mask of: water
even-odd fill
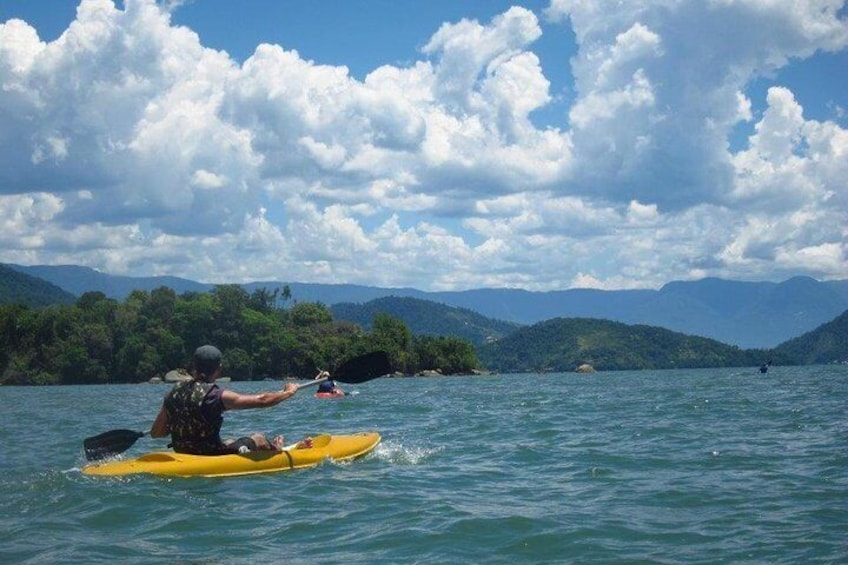
[[[167,386],[142,385],[35,388],[0,387],[0,439],[4,446],[0,476],[0,563],[252,563],[257,562],[336,563],[848,563],[848,366],[791,368],[773,367],[767,375],[736,369],[447,378],[381,379],[348,388],[360,393],[343,399],[317,400],[305,392],[273,409],[228,413],[224,428],[228,436],[254,431],[284,432],[289,440],[320,432],[345,433],[375,429],[384,435],[377,451],[358,461],[272,475],[223,479],[92,478],[81,475],[83,438],[113,428],[147,429]],[[164,444],[144,437],[127,453],[134,456]],[[260,391],[281,383],[231,383],[239,392]]]

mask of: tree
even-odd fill
[[[252,309],[264,313],[269,313],[276,309],[280,301],[287,302],[291,297],[291,292],[289,286],[285,285],[281,292],[280,288],[275,288],[272,293],[265,288],[256,289],[250,296],[249,301],[247,306]]]
[[[311,327],[320,324],[327,324],[333,321],[332,315],[329,309],[323,304],[316,302],[302,302],[294,305],[289,311],[289,320],[291,325],[297,328]]]
[[[438,370],[444,374],[459,374],[468,373],[475,369],[478,364],[475,351],[470,342],[454,337],[417,336],[413,341],[414,356],[419,369],[431,369]]]
[[[224,356],[226,360],[225,366],[226,376],[230,377],[234,380],[250,380],[253,376],[253,366],[251,357],[245,349],[238,348],[234,348],[225,351]]]
[[[410,370],[412,336],[411,332],[403,321],[385,313],[378,313],[373,317],[371,342],[375,350],[383,350],[389,352],[393,365],[406,371]]]
[[[241,313],[247,306],[249,302],[249,294],[239,285],[230,284],[228,285],[218,285],[212,292],[213,298],[217,304],[212,329],[211,342],[217,344],[222,350],[237,347],[241,340]]]
[[[13,357],[15,352],[20,348],[26,325],[25,320],[31,318],[31,312],[28,307],[20,304],[13,304],[9,305],[0,305],[0,374],[2,374],[6,367]]]
[[[155,289],[151,292],[149,299],[146,304],[142,307],[141,314],[147,318],[153,326],[170,327],[175,312],[176,296],[174,290],[168,287],[163,286]]]
[[[218,314],[219,306],[212,295],[207,293],[185,293],[175,304],[175,311],[172,324],[174,333],[181,336],[189,349],[213,342],[213,332]]]
[[[142,382],[162,373],[163,366],[161,358],[155,348],[149,345],[142,335],[135,335],[130,337],[117,353],[115,382]]]

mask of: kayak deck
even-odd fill
[[[300,448],[296,446],[288,447],[281,451],[259,451],[241,454],[210,456],[184,454],[172,452],[151,452],[134,459],[103,462],[86,466],[81,472],[86,475],[107,476],[117,476],[146,473],[161,476],[188,477],[223,477],[278,472],[315,466],[327,459],[338,461],[350,460],[370,453],[380,442],[381,438],[378,432],[364,432],[350,435],[319,435],[312,437],[312,447]]]

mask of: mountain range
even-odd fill
[[[670,282],[658,290],[629,290],[609,291],[586,289],[540,292],[512,289],[483,289],[448,292],[427,292],[409,288],[385,288],[342,284],[255,282],[242,285],[248,291],[265,288],[271,291],[288,285],[294,300],[304,302],[320,302],[345,313],[345,319],[353,318],[355,306],[386,297],[407,297],[467,310],[492,319],[484,325],[488,328],[493,320],[503,327],[529,325],[556,318],[589,318],[660,327],[689,335],[705,337],[743,348],[770,348],[817,328],[848,310],[848,280],[820,281],[807,277],[794,277],[782,282],[747,282],[708,278],[696,281]],[[180,293],[188,291],[202,292],[210,290],[216,285],[175,277],[133,277],[110,275],[82,266],[25,266],[8,264],[9,268],[43,280],[75,296],[91,291],[99,291],[112,298],[122,300],[134,290],[152,290],[164,285]]]

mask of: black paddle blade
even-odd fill
[[[132,446],[137,440],[145,435],[145,433],[126,429],[120,429],[107,432],[85,439],[84,444],[85,456],[90,461],[101,459],[124,452]]]
[[[340,365],[330,378],[344,383],[355,384],[365,382],[387,374],[391,372],[391,364],[387,353],[383,351],[377,351],[353,358]]]

